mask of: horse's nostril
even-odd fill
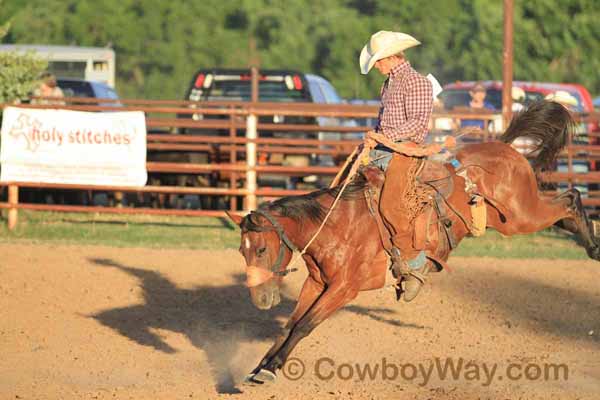
[[[266,304],[267,302],[267,295],[265,294],[264,293],[261,297],[261,304]]]

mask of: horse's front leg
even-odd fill
[[[288,339],[292,329],[302,317],[310,308],[324,291],[324,287],[322,283],[318,282],[310,276],[309,276],[304,283],[295,308],[284,328],[283,332],[276,338],[275,342],[254,370],[250,374],[246,376],[246,381],[252,383],[258,383],[257,381],[273,380],[276,377],[268,372],[264,372],[258,376],[262,369],[268,364],[270,359],[279,351],[282,346]]]
[[[290,353],[301,339],[309,335],[312,330],[336,311],[345,305],[356,297],[358,293],[358,288],[354,288],[350,283],[344,280],[337,282],[331,286],[327,287],[324,292],[320,295],[314,304],[297,323],[292,326],[289,334],[282,344],[269,358],[265,357],[259,366],[254,372],[254,382],[261,383],[274,380],[276,370],[282,367]]]
[[[283,331],[277,338],[272,346],[255,369],[250,374],[246,376],[246,382],[255,383],[260,379],[256,376],[285,342],[288,338],[292,328],[306,313],[313,305],[318,298],[323,292],[325,287],[324,283],[320,280],[320,276],[318,267],[313,259],[308,255],[304,255],[303,257],[310,273],[304,283],[298,298],[296,306],[285,326]],[[263,380],[274,379],[274,375],[270,377],[267,372],[267,376],[262,377]]]

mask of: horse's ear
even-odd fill
[[[243,218],[243,217],[239,215],[232,212],[226,211],[227,216],[237,225],[239,226]]]

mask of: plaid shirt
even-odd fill
[[[375,128],[376,132],[382,133],[388,138],[394,141],[411,141],[417,143],[423,142],[428,130],[428,126],[433,107],[432,86],[428,79],[421,75],[411,67],[409,62],[405,60],[390,70],[388,78],[384,83],[381,90],[381,104],[377,124]]]

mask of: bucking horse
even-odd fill
[[[288,271],[295,250],[304,249],[301,254],[308,271],[295,308],[281,334],[256,367],[246,378],[246,382],[258,384],[274,381],[277,373],[299,341],[335,312],[355,298],[361,291],[379,289],[385,285],[389,260],[375,204],[383,182],[383,173],[376,167],[366,167],[345,186],[340,185],[303,195],[286,197],[264,204],[243,217],[233,214],[228,215],[241,229],[241,251],[246,263],[247,284],[253,302],[259,309],[268,309],[280,302],[279,285]],[[540,191],[540,173],[551,167],[573,131],[575,124],[569,112],[559,103],[544,101],[532,105],[526,110],[515,116],[506,130],[497,141],[465,145],[454,151],[455,163],[441,165],[442,176],[416,176],[420,184],[431,188],[434,200],[417,220],[415,231],[432,271],[443,269],[451,251],[468,235],[477,236],[486,228],[492,228],[507,236],[537,232],[554,225],[576,234],[592,259],[600,260],[600,244],[596,239],[577,190],[571,189],[557,195],[546,195]],[[530,137],[538,144],[532,164],[510,144],[519,137]]]

